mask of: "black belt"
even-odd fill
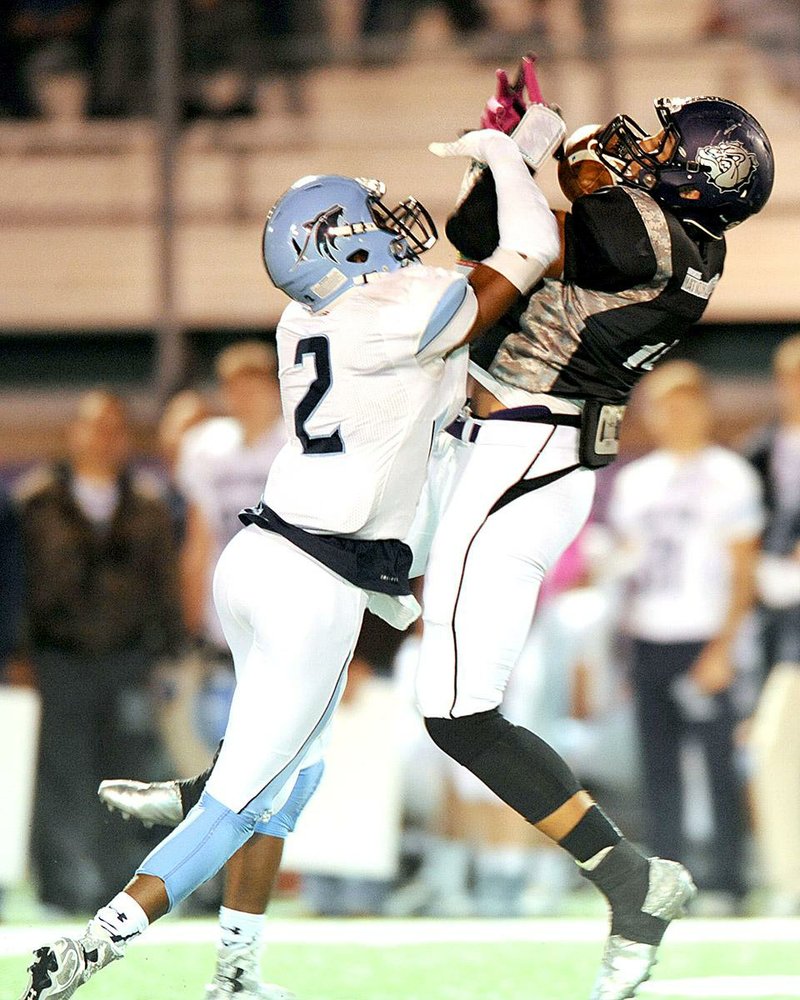
[[[447,432],[463,441],[474,442],[477,438],[481,428],[486,421],[499,420],[544,424],[552,426],[567,426],[581,429],[581,416],[577,414],[569,414],[553,413],[547,406],[533,405],[505,409],[496,411],[485,418],[476,418],[459,416],[446,428]]]
[[[280,535],[349,582],[363,589],[395,596],[411,594],[408,576],[412,561],[412,551],[406,543],[396,539],[370,540],[346,536],[315,534],[288,523],[261,501],[254,508],[247,508],[239,513],[239,519],[244,525],[255,524],[260,528]]]

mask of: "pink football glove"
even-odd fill
[[[511,84],[505,71],[501,69],[496,70],[497,86],[496,96],[489,98],[481,117],[481,128],[498,130],[509,135],[519,123],[528,106],[524,94],[527,88],[529,104],[545,104],[534,69],[536,56],[530,53],[522,59],[516,81]]]

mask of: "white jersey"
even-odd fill
[[[288,441],[273,464],[264,493],[264,503],[289,522],[310,531],[352,535],[365,539],[403,538],[408,532],[422,487],[436,419],[442,409],[441,390],[447,368],[442,357],[465,338],[477,315],[477,300],[468,282],[454,271],[417,265],[374,277],[337,299],[329,309],[316,314],[294,302],[283,313],[277,332],[279,376]]]
[[[722,447],[710,446],[687,458],[659,450],[624,467],[616,478],[608,515],[619,537],[631,546],[634,563],[631,591],[627,604],[626,627],[633,636],[655,642],[706,641],[718,633],[724,622],[730,602],[730,543],[757,537],[763,529],[764,517],[759,479],[748,463],[740,456]]]
[[[225,546],[240,529],[239,512],[257,501],[262,491],[264,479],[286,438],[283,422],[279,420],[252,444],[245,443],[242,426],[233,417],[210,418],[190,429],[182,439],[176,476],[179,488],[187,500],[199,508],[211,532],[214,543],[213,558],[210,562],[205,619],[206,637],[224,647],[224,639],[212,601],[211,590],[212,569]]]

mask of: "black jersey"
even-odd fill
[[[726,243],[689,231],[645,193],[632,187],[608,187],[576,200],[566,222],[564,278],[557,280],[545,279],[518,308],[509,312],[495,329],[476,342],[473,360],[500,382],[534,392],[581,399],[595,398],[624,404],[637,380],[700,319],[723,270]]]

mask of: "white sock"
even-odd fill
[[[221,905],[219,912],[220,941],[223,948],[255,944],[260,942],[265,918],[263,914],[255,914],[234,910]]]
[[[146,914],[138,902],[126,892],[120,892],[105,906],[100,909],[95,916],[95,921],[114,943],[124,945],[144,932],[149,925],[149,920]]]
[[[576,862],[580,868],[590,871],[594,870],[612,849],[614,845],[604,848],[585,862]]]

